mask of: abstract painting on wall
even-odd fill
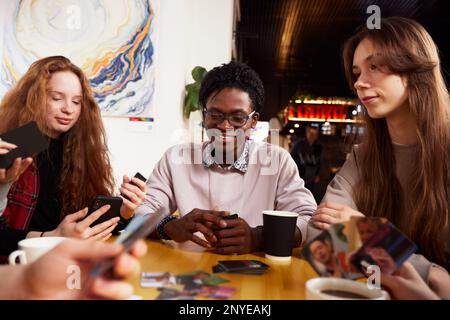
[[[73,63],[82,68],[88,77],[103,115],[110,116],[140,117],[153,116],[153,105],[155,85],[155,3],[160,0],[11,0],[1,1],[0,8],[1,22],[0,29],[2,44],[0,51],[0,99],[17,81],[25,73],[32,62],[46,56],[61,55],[68,57]]]

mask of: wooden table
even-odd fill
[[[307,262],[299,258],[299,249],[294,249],[292,258],[290,263],[278,263],[265,258],[263,254],[229,255],[220,255],[207,250],[191,242],[180,244],[172,242],[162,242],[155,240],[147,240],[148,252],[146,256],[141,259],[141,271],[148,272],[170,272],[175,275],[198,270],[202,270],[212,274],[212,267],[220,260],[238,260],[245,259],[258,260],[270,265],[270,270],[264,275],[236,275],[221,273],[216,275],[231,281],[222,286],[237,288],[231,299],[239,300],[243,299],[258,300],[265,299],[270,300],[305,299],[305,282],[309,279],[319,276]],[[135,289],[135,294],[141,296],[145,299],[155,299],[159,293],[156,288],[141,288],[138,276],[131,281]]]

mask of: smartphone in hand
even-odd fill
[[[134,175],[134,177],[139,179],[140,180],[144,182],[148,181],[147,180],[143,175],[138,172]],[[123,194],[121,194],[121,196],[130,201],[131,201],[128,196],[127,196]],[[134,182],[131,181],[130,184],[137,186]]]
[[[0,135],[0,139],[17,146],[17,148],[11,150],[7,153],[0,156],[0,168],[9,169],[13,164],[15,159],[19,157],[23,159],[34,155],[44,150],[48,147],[49,139],[39,129],[36,122],[34,121]]]
[[[221,218],[226,221],[230,220],[234,220],[239,218],[238,214],[231,214],[231,215],[223,217]],[[219,230],[233,228],[231,227],[220,228],[215,225],[214,226],[213,224],[212,229],[215,231]]]
[[[88,215],[92,214],[92,213],[100,208],[105,205],[110,205],[110,209],[90,225],[92,227],[108,220],[115,217],[120,217],[120,211],[123,201],[122,197],[106,196],[96,196],[91,202],[88,208]]]
[[[115,242],[124,245],[124,251],[129,251],[134,243],[139,239],[147,237],[149,234],[155,230],[158,224],[164,217],[160,212],[150,213],[152,214],[140,215],[136,215],[122,232]],[[112,275],[112,270],[114,263],[114,259],[108,259],[98,264],[94,270],[92,271],[91,276],[95,277],[101,275]]]

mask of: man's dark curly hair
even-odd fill
[[[229,88],[236,88],[248,93],[254,110],[259,113],[263,107],[264,99],[264,89],[262,81],[256,72],[247,65],[242,63],[231,62],[214,68],[207,73],[201,84],[199,95],[199,101],[202,108],[206,108],[206,103],[211,94],[220,92],[222,89]]]

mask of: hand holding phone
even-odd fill
[[[91,214],[105,205],[110,205],[110,209],[90,225],[92,227],[108,220],[115,217],[120,217],[120,211],[123,201],[122,197],[104,196],[96,196],[91,202],[89,206],[88,212],[87,216]]]
[[[147,180],[143,175],[138,172],[133,176],[136,178],[137,178],[145,183]],[[122,193],[121,196],[130,201],[129,197]],[[137,187],[138,187],[137,184],[132,181],[129,182],[129,183]]]
[[[125,251],[129,251],[133,244],[139,239],[144,238],[148,235],[155,230],[158,224],[164,217],[160,212],[155,212],[155,213],[143,215],[137,215],[132,219],[128,225],[122,232],[115,242],[123,245]],[[91,275],[94,277],[104,274],[108,274],[112,273],[112,268],[114,264],[114,259],[109,259],[97,265],[97,267],[92,271]]]
[[[231,215],[223,217],[221,218],[226,221],[238,219],[239,218],[238,214],[231,214]],[[214,225],[212,227],[214,231],[219,230],[225,229],[229,229],[233,227],[229,227],[221,228]]]
[[[0,139],[17,146],[17,148],[11,149],[8,153],[0,155],[0,168],[9,169],[13,165],[15,158],[20,158],[24,159],[45,150],[48,146],[49,139],[39,130],[36,122],[33,121],[25,125],[0,135]]]

